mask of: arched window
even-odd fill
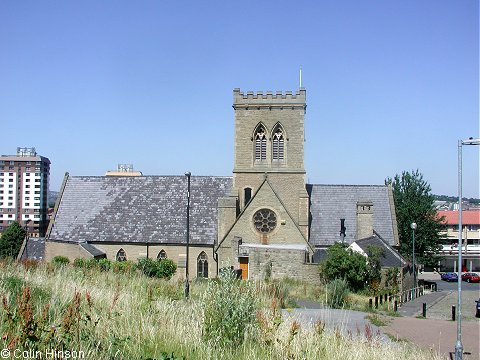
[[[208,277],[208,258],[205,252],[202,251],[198,257],[197,260],[197,277],[209,278]]]
[[[262,161],[266,160],[267,134],[266,136],[265,128],[261,125],[256,129],[255,136],[255,160],[258,161]]]
[[[127,260],[127,256],[125,251],[122,248],[117,252],[116,257],[116,261],[125,261]]]
[[[159,253],[157,257],[157,260],[161,260],[159,261],[166,259],[167,259],[167,255],[165,251],[162,249]]]
[[[283,161],[284,159],[284,138],[283,129],[279,125],[274,131],[273,135],[272,146],[272,160],[277,161]]]

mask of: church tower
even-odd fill
[[[233,90],[233,106],[235,113],[235,123],[233,185],[234,190],[238,195],[240,212],[242,211],[267,177],[273,189],[306,238],[308,238],[308,195],[305,188],[304,148],[304,121],[306,109],[306,91],[303,87],[296,92],[256,93],[251,92],[243,93],[238,89]]]

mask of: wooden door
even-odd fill
[[[242,280],[248,280],[248,257],[242,257],[238,260],[240,260],[240,268],[242,271]]]

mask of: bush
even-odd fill
[[[177,267],[177,265],[170,259],[164,259],[160,261],[159,262],[159,271],[156,276],[163,278],[170,279],[176,271]]]
[[[215,344],[221,346],[237,346],[244,342],[245,335],[254,324],[256,307],[256,302],[255,289],[253,284],[236,279],[235,274],[233,270],[228,269],[220,274],[218,279],[208,281],[207,289],[203,296],[204,317],[203,332],[203,336],[206,341],[211,341]]]
[[[345,279],[347,282],[349,287],[354,291],[362,290],[364,287],[367,280],[367,261],[364,256],[349,249],[344,244],[336,243],[328,249],[327,259],[321,263],[321,272],[328,281],[332,281],[336,279]]]
[[[55,256],[52,260],[52,262],[53,264],[58,266],[65,265],[69,264],[70,262],[69,258],[64,256]]]
[[[138,267],[146,276],[170,279],[175,272],[177,267],[175,263],[171,259],[155,260],[148,258],[142,258],[138,260]]]
[[[105,258],[103,258],[98,260],[94,259],[93,260],[94,265],[95,263],[95,267],[96,267],[103,271],[109,271],[111,267],[111,261]]]
[[[79,268],[86,268],[86,262],[88,261],[82,258],[76,258],[75,260],[74,258],[73,266]]]
[[[349,292],[348,284],[345,279],[335,279],[327,284],[326,288],[327,300],[327,305],[333,308],[343,308],[346,303]]]
[[[125,274],[134,272],[137,268],[136,264],[132,261],[128,260],[126,261],[117,261],[111,262],[111,269],[116,273],[123,273]]]

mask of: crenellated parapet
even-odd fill
[[[249,91],[245,93],[241,92],[239,88],[233,89],[233,109],[254,109],[278,107],[296,108],[300,107],[306,109],[306,90],[302,87],[295,93],[288,91],[284,93],[280,91],[274,93],[271,91],[267,91],[266,93]]]

